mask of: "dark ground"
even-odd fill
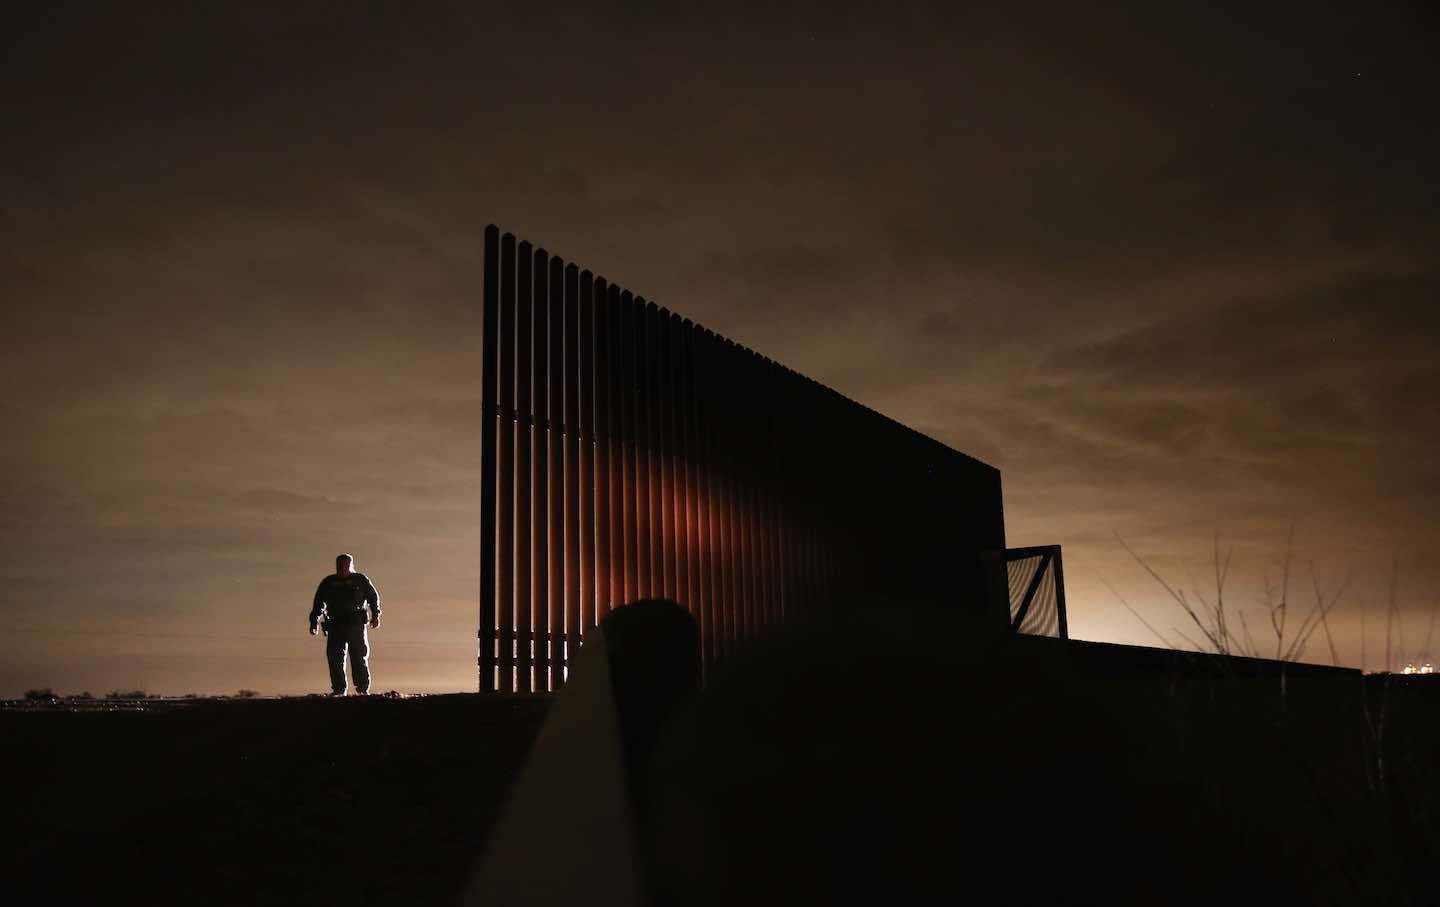
[[[821,664],[760,657],[701,696],[661,744],[655,858],[670,892],[708,892],[695,902],[730,903],[768,891],[783,903],[829,902],[848,889],[897,903],[932,883],[944,885],[944,902],[1006,885],[1007,896],[977,898],[985,902],[1081,903],[1237,902],[1429,904],[1440,839],[1434,770],[1440,766],[1440,678],[1369,677],[1349,672],[1289,677],[1283,703],[1278,678],[1159,657],[1142,664],[1101,647],[1060,649],[1042,643],[976,663],[890,663],[871,652],[863,662],[880,673],[847,673],[844,652]],[[447,695],[415,698],[143,701],[83,711],[9,703],[0,713],[5,785],[5,877],[9,903],[454,904],[548,709],[547,698]]]
[[[548,700],[456,694],[404,699],[375,697],[105,702],[96,710],[6,708],[0,712],[0,737],[4,742],[6,888],[28,896],[10,903],[307,904],[449,904],[464,884],[548,708]]]
[[[876,636],[874,621],[861,620],[859,629],[811,629],[758,650],[743,673],[719,677],[661,741],[653,864],[671,903],[927,903],[936,900],[993,904],[1435,904],[1440,833],[1435,771],[1440,758],[1440,677],[1363,677],[1356,671],[1290,666],[1283,686],[1275,663],[1096,644],[1025,638],[984,644],[915,617],[898,625],[917,630],[901,638]]]

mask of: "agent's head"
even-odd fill
[[[336,557],[336,573],[343,576],[350,575],[353,571],[353,559],[351,555],[347,554],[341,554]]]

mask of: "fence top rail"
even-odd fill
[[[698,322],[693,322],[687,318],[686,323],[693,329],[722,341],[739,353],[752,357],[761,364],[803,380],[822,391],[833,395],[858,408],[870,417],[878,418],[891,427],[935,447],[947,454],[961,457],[977,465],[998,473],[998,468],[900,422],[891,417],[845,395],[831,387],[792,369],[743,345],[710,330]],[[488,224],[486,231],[508,239],[514,242],[518,238],[494,224]],[[609,287],[620,287],[618,283],[606,279],[596,271],[592,276],[595,281],[605,281]],[[550,254],[551,267],[558,269],[564,259]],[[577,264],[570,262],[564,265],[566,273],[577,270]],[[544,246],[531,244],[537,254],[547,254]],[[564,420],[559,420],[557,427],[563,430],[568,428]],[[597,301],[603,301],[607,306],[610,300],[597,297]]]

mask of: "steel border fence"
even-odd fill
[[[613,606],[629,601],[661,596],[683,604],[697,621],[706,669],[787,619],[845,602],[923,601],[952,608],[986,608],[981,552],[1005,547],[999,472],[601,277],[492,225],[485,230],[482,343],[482,468],[479,669],[481,691],[556,691],[563,683],[570,652]]]

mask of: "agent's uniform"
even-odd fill
[[[370,685],[366,605],[369,604],[373,617],[378,618],[381,614],[378,593],[371,581],[363,573],[353,572],[347,576],[333,574],[322,580],[317,589],[309,619],[312,630],[324,616],[327,630],[326,651],[333,691],[340,694],[346,691],[345,659],[348,649],[355,690],[360,693],[367,693]]]

